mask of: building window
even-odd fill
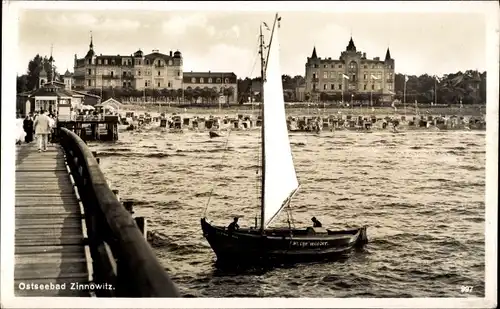
[[[313,91],[316,90],[316,84],[313,84]]]
[[[391,90],[392,90],[392,84],[388,84],[388,89]]]
[[[375,88],[375,85],[373,83],[371,86],[372,90],[376,89]]]
[[[328,72],[324,72],[323,77],[323,78],[327,79],[325,78],[328,78]]]
[[[324,90],[327,90],[327,84],[324,84],[324,88],[323,86]]]
[[[342,64],[340,64],[339,63],[338,68],[342,68]]]
[[[333,79],[335,78],[335,72],[331,72],[330,74],[330,78]]]
[[[368,79],[367,78],[367,74],[364,74],[364,80]]]
[[[364,69],[367,69],[369,67],[366,65],[364,65]]]
[[[149,85],[149,81],[145,81],[145,87],[148,87]]]
[[[380,79],[382,78],[382,73],[380,72],[378,73],[377,74],[377,78]]]
[[[88,69],[88,75],[91,75],[92,73],[91,69]]]
[[[352,80],[353,82],[356,81],[356,74],[352,74]]]
[[[221,78],[217,78],[216,81],[216,83],[220,84],[221,82]]]
[[[375,67],[374,63],[373,65],[372,63],[372,69],[376,68]]]
[[[107,65],[108,63],[107,59],[104,59],[104,64]]]
[[[200,83],[204,83],[204,79],[202,78],[200,78]]]
[[[194,76],[191,80],[191,83],[196,83],[196,79]]]
[[[342,84],[338,84],[338,89],[341,90],[342,90]]]
[[[209,78],[208,81],[209,84],[213,83],[212,82],[212,78]]]
[[[146,60],[145,63],[147,65],[149,65],[149,60]]]
[[[392,69],[393,68],[392,65],[389,65],[389,69]]]
[[[331,90],[335,90],[335,88],[334,84],[331,84]]]
[[[88,64],[92,64],[92,59],[88,59]]]
[[[159,81],[158,83],[158,88],[160,88],[161,87],[161,83]]]
[[[126,77],[127,76],[127,72],[123,72],[123,76]]]
[[[137,70],[138,76],[141,76],[141,71],[139,70],[138,72]]]
[[[224,80],[225,84],[227,84],[229,83],[229,79],[227,78],[225,78],[225,82]]]
[[[324,68],[328,68],[328,64],[327,66],[325,63]]]
[[[178,71],[177,74],[177,76],[180,76],[180,71]]]
[[[366,90],[367,89],[367,85],[365,83],[364,85],[364,90]]]
[[[352,61],[349,66],[350,69],[356,69],[357,65],[354,61]]]
[[[170,80],[168,83],[168,88],[172,87],[171,84]]]
[[[127,84],[126,82],[123,82],[123,88],[125,88]]]
[[[110,74],[111,76],[112,78],[114,76],[114,72],[112,70]]]
[[[169,60],[168,64],[171,66],[172,64],[172,60]]]
[[[161,74],[160,70],[159,72],[158,70],[158,76],[162,75]]]
[[[91,80],[88,80],[88,86],[91,86]]]
[[[99,65],[100,65],[102,61],[100,60],[102,59],[98,59],[98,61],[97,61]]]

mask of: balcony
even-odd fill
[[[102,79],[120,79],[120,76],[118,75],[111,75],[105,74],[107,75],[102,75]]]
[[[311,82],[319,82],[319,78],[315,77],[314,76],[311,80],[313,81]]]
[[[154,67],[157,68],[162,68],[166,66],[163,64],[155,64]]]
[[[122,79],[125,80],[133,80],[136,78],[132,75],[122,75]]]

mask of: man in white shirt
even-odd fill
[[[38,150],[39,152],[44,151],[46,151],[47,147],[47,142],[50,131],[51,130],[49,117],[46,115],[44,110],[41,110],[40,114],[36,118],[34,122],[35,134],[37,135],[39,146],[38,145]]]

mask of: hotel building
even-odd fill
[[[73,86],[76,89],[89,89],[110,87],[123,88],[130,88],[141,90],[148,88],[155,89],[178,89],[182,88],[183,69],[183,61],[181,52],[177,51],[173,53],[165,54],[160,53],[159,50],[154,50],[149,54],[145,54],[140,50],[130,55],[97,55],[94,50],[92,36],[91,39],[88,52],[84,58],[78,58],[75,53],[74,63]]]
[[[352,38],[352,36],[344,52],[342,51],[339,59],[325,58],[321,58],[317,56],[316,48],[314,47],[311,57],[308,57],[305,66],[305,93],[309,94],[312,100],[318,100],[321,92],[325,92],[330,94],[337,93],[346,93],[353,94],[366,93],[381,94],[384,100],[390,100],[394,92],[394,82],[395,76],[394,72],[395,64],[394,59],[392,59],[388,47],[384,61],[377,57],[368,60],[366,53],[357,50]],[[351,99],[345,98],[346,101]]]

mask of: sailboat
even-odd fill
[[[335,231],[321,227],[293,228],[290,223],[288,228],[269,228],[271,224],[286,206],[290,209],[291,201],[299,188],[299,184],[294,165],[286,122],[285,106],[283,96],[281,73],[279,61],[279,39],[278,31],[280,18],[276,14],[267,51],[267,61],[264,62],[262,26],[260,32],[261,75],[264,82],[262,88],[263,93],[261,139],[261,162],[260,227],[257,226],[257,217],[255,227],[241,228],[230,230],[226,227],[213,225],[204,215],[201,220],[201,226],[204,236],[217,256],[217,264],[251,264],[272,262],[285,263],[290,262],[313,261],[342,257],[353,249],[363,247],[368,241],[366,227]]]

